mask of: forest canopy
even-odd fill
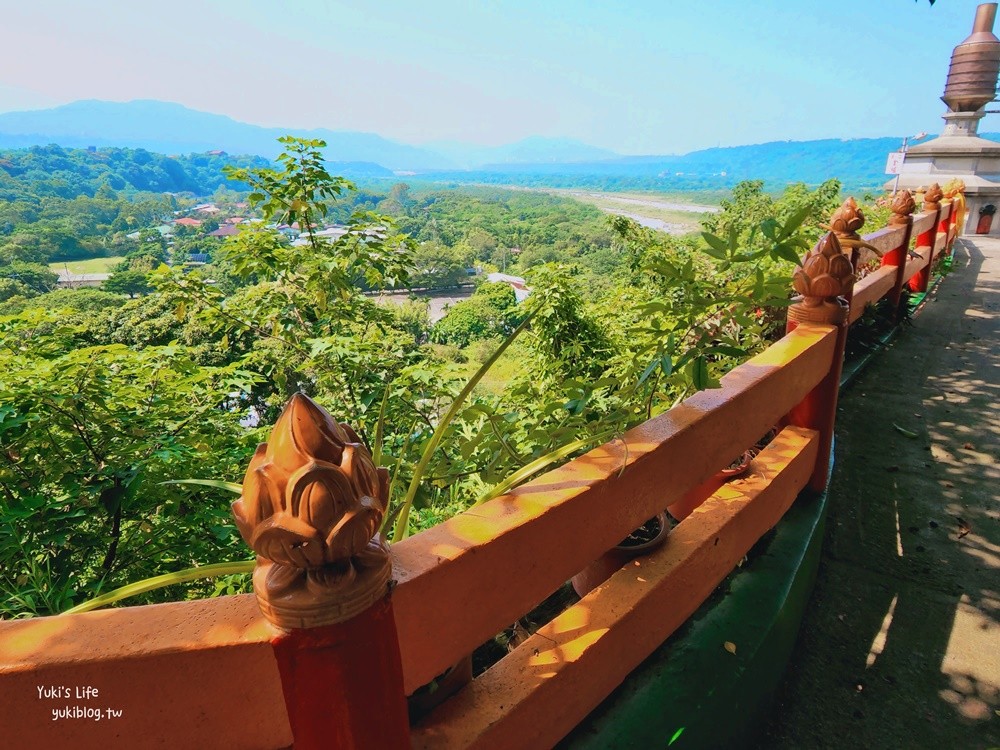
[[[276,165],[230,165],[229,177],[248,187],[246,212],[260,218],[216,245],[207,264],[157,263],[165,248],[152,233],[126,265],[147,286],[132,298],[99,290],[24,291],[47,280],[29,273],[34,243],[17,239],[40,222],[28,223],[0,239],[13,255],[0,262],[0,285],[22,286],[0,304],[0,586],[3,618],[50,614],[137,579],[203,564],[245,559],[248,553],[229,519],[229,498],[223,489],[163,483],[186,478],[239,482],[250,456],[292,393],[305,392],[353,427],[391,477],[388,533],[397,539],[467,508],[527,466],[548,466],[668,408],[685,395],[716,385],[723,373],[780,335],[793,267],[838,199],[839,185],[797,186],[774,198],[758,183],[742,183],[700,236],[672,237],[564,198],[490,189],[457,192],[398,184],[386,192],[363,190],[327,171],[316,142],[285,138],[286,154]],[[418,297],[398,306],[378,302],[373,293],[458,278],[469,267],[523,274],[531,295],[521,304],[506,284],[484,284],[435,324]],[[89,237],[99,243],[144,205],[152,216],[168,208],[171,196],[136,193],[132,201],[101,185],[92,196],[36,197],[39,202],[63,201],[61,220],[70,220],[69,205],[101,211]],[[145,595],[145,602],[246,590],[248,579],[238,576]],[[282,227],[302,230],[293,242]]]

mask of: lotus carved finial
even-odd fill
[[[844,202],[833,214],[828,228],[842,238],[848,237],[856,239],[858,231],[865,223],[865,218],[853,197],[849,197]]]
[[[828,232],[806,256],[801,268],[796,269],[793,275],[793,287],[800,295],[789,310],[789,319],[804,322],[840,323],[846,316],[847,304],[839,297],[849,297],[853,291],[854,273],[850,259],[843,252],[835,232]]]
[[[927,190],[923,197],[923,207],[924,211],[937,211],[940,206],[940,202],[943,198],[944,194],[939,184],[934,182]]]
[[[282,627],[311,627],[347,619],[386,594],[390,566],[387,547],[377,533],[386,509],[388,485],[386,471],[377,467],[354,431],[347,424],[335,422],[331,415],[306,396],[298,394],[291,398],[272,430],[268,444],[259,445],[245,476],[242,495],[231,507],[241,535],[258,556],[253,585],[262,609],[271,621]]]
[[[916,203],[912,195],[909,191],[904,189],[898,192],[891,204],[891,209],[893,213],[889,220],[889,224],[897,226],[906,224],[910,215],[916,210]]]

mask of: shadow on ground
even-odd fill
[[[841,400],[828,532],[817,583],[784,684],[759,748],[987,748],[1000,746],[998,687],[1000,680],[1000,446],[1000,240],[977,239],[956,244],[954,269],[891,349],[880,355]]]

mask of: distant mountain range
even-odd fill
[[[396,171],[420,171],[479,167],[487,164],[572,162],[617,157],[615,153],[567,139],[532,137],[516,143],[491,148],[456,142],[441,142],[432,147],[421,147],[395,142],[373,133],[321,129],[269,128],[239,122],[227,116],[196,111],[178,104],[149,100],[137,100],[125,103],[85,100],[49,109],[0,114],[0,148],[15,148],[53,143],[68,147],[113,146],[140,148],[167,154],[175,154],[221,150],[234,154],[249,154],[272,158],[281,151],[276,139],[284,134],[325,140],[328,144],[327,157],[334,162],[353,163],[356,169],[367,163]]]
[[[725,188],[742,179],[762,179],[773,185],[796,181],[815,184],[835,176],[849,186],[875,186],[887,179],[883,172],[887,153],[898,149],[902,139],[894,137],[837,140],[789,141],[702,150],[676,156],[625,156],[567,138],[530,137],[509,145],[487,147],[447,140],[418,146],[399,143],[372,133],[320,129],[268,128],[239,122],[226,116],[193,110],[178,104],[142,99],[125,103],[85,100],[49,109],[0,114],[0,148],[17,148],[54,143],[67,147],[114,146],[141,148],[166,154],[200,153],[219,150],[236,155],[248,154],[272,158],[281,150],[276,138],[286,134],[326,140],[327,156],[337,170],[352,177],[388,177],[404,174],[446,181],[524,184],[529,185],[655,188],[664,189]],[[1000,134],[983,134],[987,138],[1000,141]]]
[[[472,182],[492,184],[618,190],[657,190],[661,191],[724,190],[743,180],[755,179],[764,181],[770,189],[778,189],[790,183],[801,182],[814,186],[832,178],[839,179],[846,190],[879,189],[890,177],[884,173],[888,153],[899,150],[903,138],[883,137],[875,138],[780,141],[752,145],[712,148],[675,156],[630,156],[587,162],[489,165],[473,170],[424,172],[423,177],[444,182]],[[979,133],[985,139],[1000,141],[1000,133]]]

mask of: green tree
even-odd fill
[[[0,326],[0,515],[0,615],[53,614],[101,590],[172,567],[183,567],[215,557],[245,554],[229,522],[227,500],[211,492],[179,492],[160,483],[186,473],[192,461],[214,476],[237,476],[252,441],[238,425],[239,413],[220,407],[220,394],[250,389],[249,376],[234,368],[198,368],[179,347],[148,348],[139,353],[123,346],[77,347],[68,328],[53,313],[39,312]]]
[[[486,339],[502,338],[510,333],[520,321],[514,311],[516,301],[513,290],[508,284],[486,282],[479,286],[476,291],[469,299],[460,301],[448,309],[444,317],[433,326],[430,337],[435,343],[448,344],[464,348],[474,341]]]
[[[40,264],[45,264],[51,256],[51,252],[47,252],[39,238],[29,234],[20,233],[9,237],[4,244],[0,244],[0,264],[8,264],[16,262]]]
[[[35,263],[25,263],[18,260],[5,265],[0,265],[0,279],[9,279],[19,282],[36,294],[47,292],[55,288],[58,280],[58,275],[49,270],[47,266]]]
[[[252,186],[248,201],[270,224],[297,224],[304,228],[300,243],[291,244],[276,230],[264,224],[254,225],[222,245],[217,254],[228,275],[249,284],[232,298],[197,272],[161,269],[157,282],[183,315],[197,308],[199,317],[213,330],[230,338],[249,335],[260,341],[248,363],[272,383],[272,390],[260,389],[254,396],[276,408],[291,393],[301,389],[328,394],[341,413],[359,416],[362,432],[376,416],[371,405],[379,403],[392,374],[409,363],[411,347],[403,346],[407,334],[392,327],[393,315],[363,295],[364,289],[392,287],[404,281],[411,270],[413,242],[397,232],[390,217],[357,211],[346,222],[346,234],[335,239],[318,234],[318,229],[340,199],[355,189],[348,180],[328,173],[321,154],[323,141],[281,138],[286,151],[278,157],[276,168],[230,169],[231,178]]]
[[[0,302],[4,302],[16,298],[27,298],[35,296],[36,292],[19,280],[8,278],[0,278]],[[0,314],[4,313],[3,308],[0,308]]]
[[[413,255],[413,269],[410,276],[411,286],[417,288],[438,288],[456,286],[468,280],[466,269],[466,260],[458,249],[447,247],[439,243],[431,241],[419,244]]]
[[[113,272],[102,284],[101,289],[110,293],[127,295],[131,298],[149,293],[152,289],[147,277],[147,273],[137,270],[127,269]]]

